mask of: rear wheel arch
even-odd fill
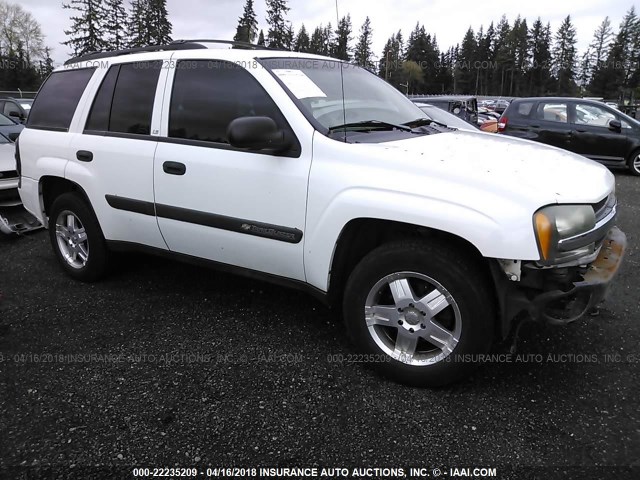
[[[41,204],[45,216],[49,216],[53,204],[57,198],[66,193],[75,193],[81,197],[86,203],[89,208],[94,211],[88,196],[83,188],[78,184],[65,178],[54,176],[43,176],[40,180],[39,185],[39,189],[41,197]]]

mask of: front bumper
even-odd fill
[[[528,307],[528,312],[533,319],[540,320],[556,325],[564,325],[579,319],[604,300],[611,283],[619,269],[627,246],[626,235],[615,226],[608,233],[603,243],[599,254],[595,261],[590,265],[580,281],[572,282],[569,289],[547,291],[538,295],[532,299]]]

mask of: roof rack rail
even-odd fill
[[[213,43],[233,46],[235,47],[254,50],[256,49],[263,50],[272,50],[277,51],[282,49],[273,48],[269,47],[241,41],[235,41],[215,39],[181,39],[172,41],[169,45],[189,43]]]
[[[161,51],[183,50],[192,49],[205,49],[206,47],[195,42],[183,41],[176,43],[173,42],[166,45],[159,45],[143,47],[137,47],[128,49],[100,52],[94,52],[75,57],[65,61],[64,66],[85,61],[86,61],[138,53]]]

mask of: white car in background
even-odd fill
[[[0,232],[5,234],[20,233],[40,227],[39,222],[32,216],[24,210],[18,191],[19,179],[16,166],[15,153],[15,145],[4,135],[0,133]]]

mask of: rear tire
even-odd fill
[[[480,267],[479,263],[439,243],[413,242],[395,242],[379,247],[367,255],[354,269],[347,282],[343,305],[344,318],[349,335],[359,353],[380,372],[391,379],[413,386],[440,386],[454,382],[469,374],[478,362],[478,355],[489,352],[494,335],[495,304],[489,276]]]
[[[53,249],[62,267],[68,275],[78,280],[86,282],[93,282],[103,277],[107,271],[108,253],[105,240],[97,219],[85,200],[75,193],[66,193],[55,199],[51,208],[49,219],[49,234]]]

